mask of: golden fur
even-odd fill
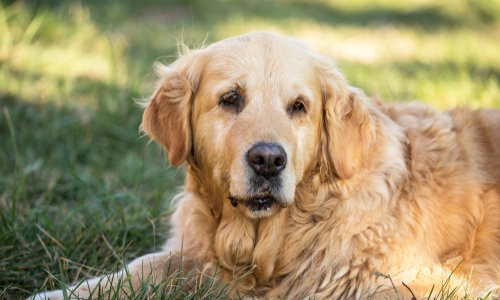
[[[469,283],[469,293],[477,294],[500,286],[500,110],[458,108],[443,113],[418,103],[390,105],[365,97],[361,91],[349,86],[334,64],[297,41],[268,33],[254,33],[221,41],[206,48],[186,53],[170,66],[159,66],[160,83],[144,112],[142,129],[168,150],[171,164],[177,166],[187,161],[186,184],[178,198],[176,211],[172,219],[173,231],[163,253],[151,254],[137,259],[128,266],[135,286],[152,267],[159,280],[166,275],[166,265],[177,266],[182,246],[184,269],[200,269],[202,276],[212,276],[214,265],[221,264],[219,279],[229,282],[253,269],[251,274],[243,277],[232,296],[250,291],[246,298],[273,299],[298,299],[307,296],[317,299],[353,299],[368,298],[377,290],[374,299],[397,299],[389,280],[373,274],[377,272],[390,275],[404,298],[411,298],[401,283],[406,283],[420,300],[434,287],[438,290],[454,268],[460,265],[452,277],[451,285],[460,287],[459,294],[464,294],[463,284]],[[248,182],[252,172],[244,158],[249,148],[261,141],[281,144],[288,156],[288,162],[280,178],[280,189],[272,190],[279,203],[267,211],[252,211],[240,203],[234,208],[228,197],[248,198],[252,192]],[[236,111],[221,104],[221,95],[237,88],[244,99],[243,107]],[[290,108],[298,100],[304,105],[305,111],[290,114]],[[83,284],[75,293],[87,295],[87,285]],[[88,280],[90,288],[98,286],[98,279]],[[57,298],[60,292],[46,294]]]

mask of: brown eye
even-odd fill
[[[298,101],[297,101],[293,104],[292,108],[294,112],[302,112],[304,110],[304,106],[302,102]]]
[[[233,111],[237,113],[239,113],[243,108],[243,98],[239,92],[238,90],[233,90],[222,95],[219,99],[219,105],[226,109],[226,110]]]
[[[224,94],[220,98],[220,104],[224,105],[225,106],[229,106],[233,105],[237,102],[238,98],[238,93],[235,91]]]
[[[290,106],[289,111],[292,117],[298,114],[301,114],[305,112],[305,107],[303,102],[302,99],[298,99]]]

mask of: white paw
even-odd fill
[[[64,299],[63,295],[62,290],[55,290],[57,291],[52,291],[44,292],[40,293],[29,298],[26,299],[28,300],[49,300],[47,299],[53,300],[57,300]]]

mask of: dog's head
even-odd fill
[[[221,41],[203,49],[186,53],[170,66],[159,66],[158,71],[162,81],[144,111],[142,127],[144,131],[164,146],[168,151],[171,164],[176,166],[186,161],[197,166],[219,191],[223,199],[252,218],[268,217],[294,202],[297,185],[314,170],[325,178],[347,179],[352,176],[372,141],[374,130],[359,93],[349,86],[333,64],[311,51],[302,43],[295,40],[267,33],[254,33]]]

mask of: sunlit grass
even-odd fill
[[[159,149],[140,137],[138,130],[142,111],[134,102],[148,96],[154,87],[153,61],[169,63],[175,60],[179,39],[192,47],[250,31],[269,30],[298,38],[309,43],[313,49],[337,59],[342,70],[352,84],[365,90],[368,95],[378,94],[384,101],[410,101],[418,99],[442,109],[463,105],[475,107],[500,107],[500,7],[498,0],[460,0],[451,2],[426,0],[403,1],[389,0],[314,0],[244,1],[160,0],[105,2],[94,0],[68,1],[3,1],[0,8],[0,297],[20,298],[28,295],[36,288],[61,288],[56,280],[48,276],[48,272],[69,284],[113,270],[118,260],[116,253],[124,252],[125,260],[152,251],[154,239],[159,246],[166,238],[167,226],[160,222],[170,214],[169,201],[182,183],[182,171],[169,169]]]
[[[9,6],[2,8],[0,14],[0,31],[4,38],[0,47],[0,92],[19,96],[32,102],[70,103],[72,105],[95,105],[100,98],[94,89],[89,89],[84,92],[78,89],[87,82],[94,82],[103,85],[115,85],[123,88],[127,82],[126,62],[123,58],[123,43],[118,39],[114,39],[110,36],[102,33],[90,19],[89,9],[76,4],[67,7],[54,10],[46,8],[40,8],[34,18],[30,18],[32,12],[19,1]]]

